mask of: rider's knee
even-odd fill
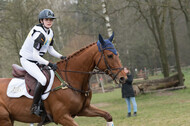
[[[44,78],[40,78],[39,82],[40,82],[42,86],[45,86],[47,81],[46,77],[42,77]]]

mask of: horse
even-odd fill
[[[107,126],[111,121],[111,125],[113,125],[113,120],[111,115],[107,112],[99,109],[90,103],[92,95],[92,91],[89,84],[90,77],[94,74],[104,72],[117,82],[123,83],[126,81],[127,77],[123,70],[119,57],[119,55],[112,42],[114,34],[108,39],[104,39],[99,33],[99,40],[83,48],[68,56],[67,59],[56,62],[58,68],[56,72],[59,73],[60,77],[68,84],[67,88],[61,89],[55,91],[51,91],[48,97],[44,102],[44,106],[47,112],[53,119],[53,123],[60,124],[66,126],[78,126],[74,119],[75,116],[99,117],[103,117],[107,122]],[[30,108],[32,104],[32,99],[29,99],[23,96],[19,98],[11,98],[6,95],[7,88],[9,83],[13,78],[0,78],[0,126],[13,126],[15,121],[26,123],[41,123],[41,117],[35,115],[30,113]],[[55,76],[52,88],[53,89],[62,85],[62,83],[59,78]],[[96,71],[93,70],[96,69]]]

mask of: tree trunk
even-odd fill
[[[108,38],[109,37],[112,35],[113,31],[111,27],[110,20],[109,16],[107,12],[107,5],[105,1],[106,0],[101,0],[103,11],[103,15],[105,22],[108,34]]]
[[[151,80],[138,82],[134,82],[133,84],[135,87],[135,92],[140,93],[150,92],[153,91],[163,89],[174,87],[180,86],[180,80],[179,82],[178,74],[177,74],[173,75],[173,76],[162,79]],[[183,78],[183,75],[182,76]]]
[[[177,69],[178,73],[178,76],[180,84],[179,85],[183,86],[184,84],[182,76],[182,73],[180,63],[179,57],[178,46],[176,35],[174,22],[172,9],[170,7],[169,9],[170,22],[172,37],[173,38],[174,50],[175,56]]]
[[[187,31],[188,33],[189,41],[190,39],[190,20],[186,20]]]
[[[190,14],[188,10],[189,10],[189,1],[183,1],[186,3],[183,4],[181,0],[178,0],[179,4],[181,8],[181,10],[183,13],[185,17],[186,24],[187,28],[187,33],[190,41],[190,15],[189,17]]]
[[[148,14],[144,14],[144,12],[140,5],[140,3],[139,1],[135,1],[135,4],[136,2],[138,8],[141,15],[145,20],[147,24],[148,27],[152,33],[156,42],[159,51],[161,62],[161,63],[163,71],[162,70],[164,77],[168,77],[169,75],[169,68],[167,54],[165,40],[165,35],[164,37],[165,31],[164,32],[165,24],[165,20],[166,8],[161,9],[163,10],[158,10],[158,8],[157,4],[155,0],[151,0],[153,1],[145,1],[147,2],[149,6],[148,10],[149,12],[149,16],[145,16]]]
[[[162,64],[164,77],[169,77],[169,69],[167,55],[166,49],[165,38],[164,34],[165,18],[166,8],[163,8],[162,13],[163,11],[162,18],[162,22],[158,21],[160,20],[159,15],[157,10],[157,6],[154,6],[152,8],[152,13],[151,11],[154,20],[155,22],[156,29],[158,34],[159,42],[159,46],[158,44],[159,48],[161,61]],[[154,0],[151,2],[153,2],[153,6],[154,5],[156,4]]]

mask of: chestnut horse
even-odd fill
[[[63,79],[69,84],[68,88],[64,89],[60,89],[55,91],[52,91],[46,100],[44,100],[44,105],[48,114],[52,116],[53,120],[56,124],[60,124],[66,126],[78,126],[78,124],[74,121],[73,117],[77,116],[98,117],[103,117],[107,122],[108,125],[112,121],[112,117],[109,113],[99,109],[96,107],[90,104],[91,99],[92,95],[92,91],[90,90],[89,81],[95,67],[98,71],[98,72],[102,71],[111,76],[115,80],[119,80],[117,81],[124,82],[127,78],[127,77],[122,68],[118,54],[112,43],[113,35],[108,39],[104,40],[99,34],[99,41],[91,44],[69,56],[66,60],[59,61],[57,64],[58,68],[57,71],[62,79]],[[9,98],[6,94],[7,89],[8,85],[12,78],[1,78],[0,81],[0,126],[14,126],[14,121],[18,121],[26,123],[37,123],[41,122],[41,118],[37,116],[30,113],[30,108],[32,104],[32,100],[25,97],[25,96],[18,98]],[[55,88],[61,85],[60,79],[57,77],[55,77],[54,82],[52,88]]]

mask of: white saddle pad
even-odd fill
[[[7,96],[13,98],[18,98],[22,96],[26,96],[28,98],[33,99],[33,96],[32,96],[28,93],[26,89],[25,80],[21,78],[13,78],[10,82],[7,89]],[[55,74],[54,73],[51,69],[50,72],[51,76],[49,84],[45,92],[49,91],[52,87],[54,79]],[[44,94],[42,95],[42,99],[45,100],[49,95],[49,93]]]

